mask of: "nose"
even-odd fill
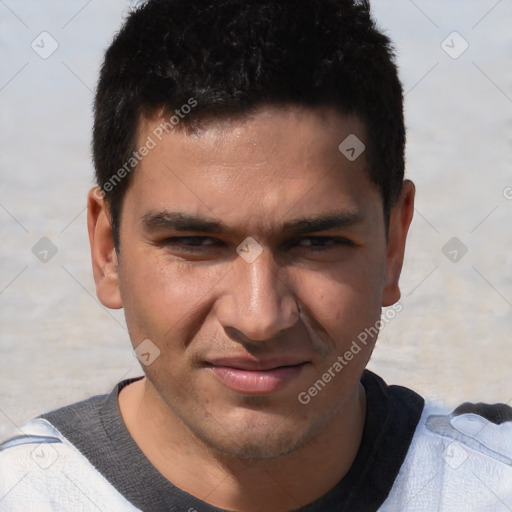
[[[223,283],[224,287],[223,292],[216,302],[216,313],[218,319],[226,331],[235,329],[248,340],[259,341],[270,340],[295,324],[299,317],[298,307],[292,290],[285,280],[285,275],[279,275],[280,270],[269,250],[264,250],[256,260],[250,263],[239,257],[233,264],[232,270]]]

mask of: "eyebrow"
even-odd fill
[[[180,212],[165,211],[151,211],[143,215],[141,218],[143,226],[146,230],[151,231],[161,229],[167,229],[177,231],[183,231],[227,234],[233,231],[223,222],[210,218],[192,214],[188,214]],[[357,211],[348,211],[325,214],[321,214],[316,216],[298,218],[286,222],[281,225],[280,231],[285,232],[295,235],[325,231],[348,227],[362,222],[364,219],[363,215]]]
[[[162,211],[155,212],[151,211],[142,216],[141,220],[144,227],[148,230],[154,230],[164,228],[180,231],[222,232],[227,231],[227,227],[224,223],[208,218],[195,215],[178,212]]]
[[[345,228],[360,223],[364,220],[362,213],[355,211],[324,214],[312,217],[305,217],[292,220],[283,224],[282,229],[284,231],[289,231],[296,235]]]

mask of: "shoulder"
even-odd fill
[[[379,511],[384,512],[400,509],[404,511],[427,512],[434,510],[441,512],[453,512],[471,510],[507,511],[512,505],[512,408],[504,404],[477,404],[465,403],[451,411],[427,403],[398,476],[387,500]]]
[[[56,510],[91,510],[134,511],[138,510],[116,491],[112,486],[64,435],[47,419],[42,417],[33,420],[20,428],[20,434],[7,439],[0,444],[0,511],[37,510],[41,512]],[[79,415],[91,405],[86,401],[49,414],[50,418],[54,413],[65,411]]]

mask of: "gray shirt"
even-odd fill
[[[150,512],[168,511],[185,512],[190,510],[200,512],[217,512],[222,510],[198,499],[172,484],[153,466],[131,437],[124,424],[119,409],[117,397],[121,389],[136,379],[122,381],[107,395],[96,396],[84,401],[41,415],[57,428],[126,499],[139,509]],[[391,489],[406,455],[424,406],[423,398],[411,390],[400,386],[389,386],[378,376],[366,369],[361,380],[365,388],[367,397],[367,413],[361,445],[353,465],[343,479],[324,496],[300,510],[304,512],[374,512],[384,502]]]

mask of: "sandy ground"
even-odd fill
[[[491,0],[374,0],[376,20],[395,41],[406,97],[406,117],[408,129],[408,175],[417,184],[417,211],[411,230],[402,282],[403,311],[384,329],[369,366],[389,382],[406,385],[429,397],[453,405],[464,401],[511,402],[512,322],[512,187],[511,151],[512,119],[512,2]],[[128,4],[121,1],[7,0],[0,4],[0,232],[0,435],[38,413],[108,390],[119,380],[142,372],[132,354],[122,312],[105,310],[96,300],[91,273],[86,232],[85,199],[93,178],[89,147],[93,90],[103,52],[117,29]],[[51,240],[58,252],[46,264],[36,258],[32,249],[44,236]],[[31,43],[42,53],[41,37],[45,38],[44,51],[51,51],[54,38],[59,47],[44,59],[31,47]]]

